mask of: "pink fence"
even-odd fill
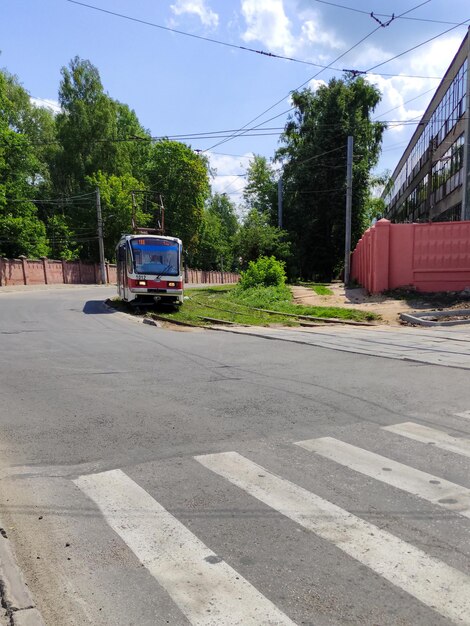
[[[351,277],[372,293],[380,293],[384,291],[401,287],[411,287],[423,292],[460,291],[470,287],[470,221],[430,223],[420,224],[393,224],[383,218],[373,227],[367,230],[357,245],[352,257]]]
[[[230,272],[195,270],[189,268],[185,270],[184,279],[186,283],[199,284],[208,284],[206,283],[222,284],[237,283],[239,280],[239,274]]]
[[[100,268],[98,264],[89,264],[78,261],[62,261],[43,258],[39,259],[10,259],[0,258],[0,286],[15,285],[62,284],[100,284]],[[237,273],[185,269],[185,283],[212,283],[217,284],[236,283],[240,279]],[[116,266],[106,262],[106,269],[107,283],[116,283]]]
[[[10,259],[0,258],[0,286],[17,285],[60,284],[100,284],[100,270],[98,264],[89,264],[78,261],[60,261],[43,258],[39,259]],[[116,269],[114,265],[106,263],[107,283],[116,282]]]

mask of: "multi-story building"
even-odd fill
[[[470,62],[470,28],[459,49],[434,95],[382,195],[386,205],[385,217],[393,222],[453,221],[470,219],[470,82],[468,78],[468,70]]]

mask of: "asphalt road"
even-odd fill
[[[144,325],[103,307],[102,301],[114,292],[107,288],[93,287],[0,294],[0,524],[15,546],[18,562],[47,625],[275,625],[419,625],[470,624],[470,397],[465,357],[470,331],[460,329],[453,334],[413,329],[389,340],[375,329],[329,330],[325,340],[312,333],[262,332],[265,336],[213,331],[172,331]],[[421,340],[427,336],[433,347],[432,363],[412,355],[426,352]]]

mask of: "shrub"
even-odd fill
[[[285,263],[277,260],[274,256],[268,257],[264,256],[259,258],[255,261],[251,261],[248,266],[247,270],[241,273],[240,284],[242,289],[246,289],[261,286],[269,287],[272,286],[283,286],[286,280]]]

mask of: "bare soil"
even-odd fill
[[[345,288],[344,283],[333,283],[327,286],[333,291],[333,295],[324,296],[316,294],[312,288],[303,286],[292,286],[294,301],[299,304],[315,306],[329,306],[351,308],[378,314],[383,319],[380,323],[392,326],[402,325],[398,313],[417,311],[431,311],[456,308],[470,308],[470,294],[465,295],[457,294],[428,294],[409,291],[398,292],[388,295],[371,295],[363,288]]]

